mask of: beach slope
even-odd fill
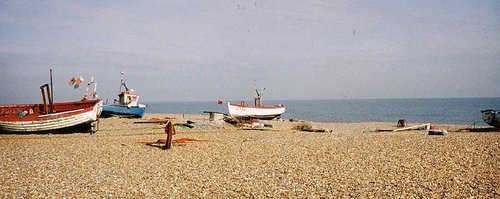
[[[208,122],[208,115],[146,114],[146,118],[163,118],[169,116],[174,123],[185,123],[189,120],[195,122],[194,127],[176,126],[174,139],[187,138],[207,141],[198,142],[174,143],[169,151],[140,143],[165,138],[164,124],[152,123],[133,123],[144,120],[111,118],[100,119],[100,131],[93,135],[86,133],[60,134],[0,134],[0,197],[80,197],[91,198],[114,197],[167,197],[171,198],[200,197],[220,198],[225,197],[291,197],[295,198],[314,197],[458,197],[462,198],[470,196],[496,198],[500,196],[500,132],[479,132],[459,131],[468,126],[448,125],[436,125],[449,131],[447,136],[428,136],[425,131],[373,132],[374,129],[395,129],[395,123],[311,123],[315,128],[330,129],[332,133],[316,133],[291,130],[298,122],[280,121],[266,121],[274,128],[238,128],[228,124]]]

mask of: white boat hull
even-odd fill
[[[238,118],[250,118],[269,119],[273,119],[279,117],[285,112],[286,108],[286,107],[282,105],[272,106],[252,106],[237,104],[232,104],[228,103],[228,108],[229,114],[231,117]]]

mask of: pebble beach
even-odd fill
[[[396,129],[396,123],[323,123],[307,122],[315,128],[329,130],[324,133],[299,131],[292,128],[300,122],[280,121],[262,121],[267,124],[272,124],[272,128],[235,127],[222,121],[208,121],[208,115],[148,114],[142,119],[131,119],[113,118],[100,119],[99,130],[96,134],[82,133],[60,134],[0,134],[0,198],[61,198],[65,197],[84,198],[198,198],[332,198],[341,197],[365,198],[369,197],[380,198],[392,197],[403,198],[441,198],[445,197],[458,198],[500,198],[500,131],[474,132],[463,130],[471,126],[436,124],[437,128],[449,130],[445,136],[431,136],[425,131],[375,132],[374,129]],[[158,145],[145,145],[144,142],[153,142],[166,137],[163,123],[134,123],[148,119],[166,117],[178,124],[194,121],[194,128],[176,125],[174,139],[188,138],[199,140],[191,142],[174,142],[171,149],[165,151]]]

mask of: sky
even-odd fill
[[[40,86],[50,82],[49,69],[53,70],[54,97],[56,102],[80,100],[85,92],[85,84],[76,89],[66,83],[73,77],[83,75],[86,84],[92,76],[97,83],[97,92],[100,98],[112,100],[116,98],[120,88],[120,74],[122,70],[128,87],[140,93],[142,102],[177,101],[214,101],[220,99],[226,101],[252,100],[255,95],[254,88],[266,88],[262,98],[275,100],[330,99],[440,98],[483,97],[500,97],[500,1],[459,1],[417,1],[409,0],[387,1],[336,1],[324,0],[250,1],[244,0],[204,1],[0,1],[0,104],[19,103],[42,103]]]

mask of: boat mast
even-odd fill
[[[53,113],[54,112],[54,108],[53,101],[54,101],[53,96],[54,92],[53,94],[53,86],[52,73],[52,69],[50,69],[50,91],[51,89],[50,93],[50,97],[49,101],[50,105],[50,113]]]
[[[125,81],[123,79],[124,72],[121,72],[121,81],[120,88],[120,92],[121,94],[122,84],[125,89],[125,91],[129,91],[128,87],[126,85]]]
[[[94,83],[93,98],[93,99],[97,99],[98,97],[96,92],[97,86],[97,82],[93,82],[93,76],[92,78],[92,82]]]
[[[89,93],[89,88],[93,83],[94,87],[92,94],[92,99],[94,99],[98,98],[96,91],[97,85],[96,81],[95,83],[92,75],[91,80],[87,85],[86,91],[84,95],[84,99],[88,99],[87,97]]]
[[[254,99],[255,106],[262,106],[262,94],[265,89],[264,87],[260,93],[256,88],[255,90],[257,94],[257,97],[255,98]]]
[[[120,94],[122,92],[123,78],[124,73],[122,70],[121,74],[121,78],[120,89]]]
[[[262,94],[265,90],[265,88],[262,88],[260,93],[259,90],[257,88],[256,84],[256,80],[254,80],[254,89],[257,95],[258,96],[254,98],[254,102],[255,106],[261,106],[263,105],[262,100]]]

